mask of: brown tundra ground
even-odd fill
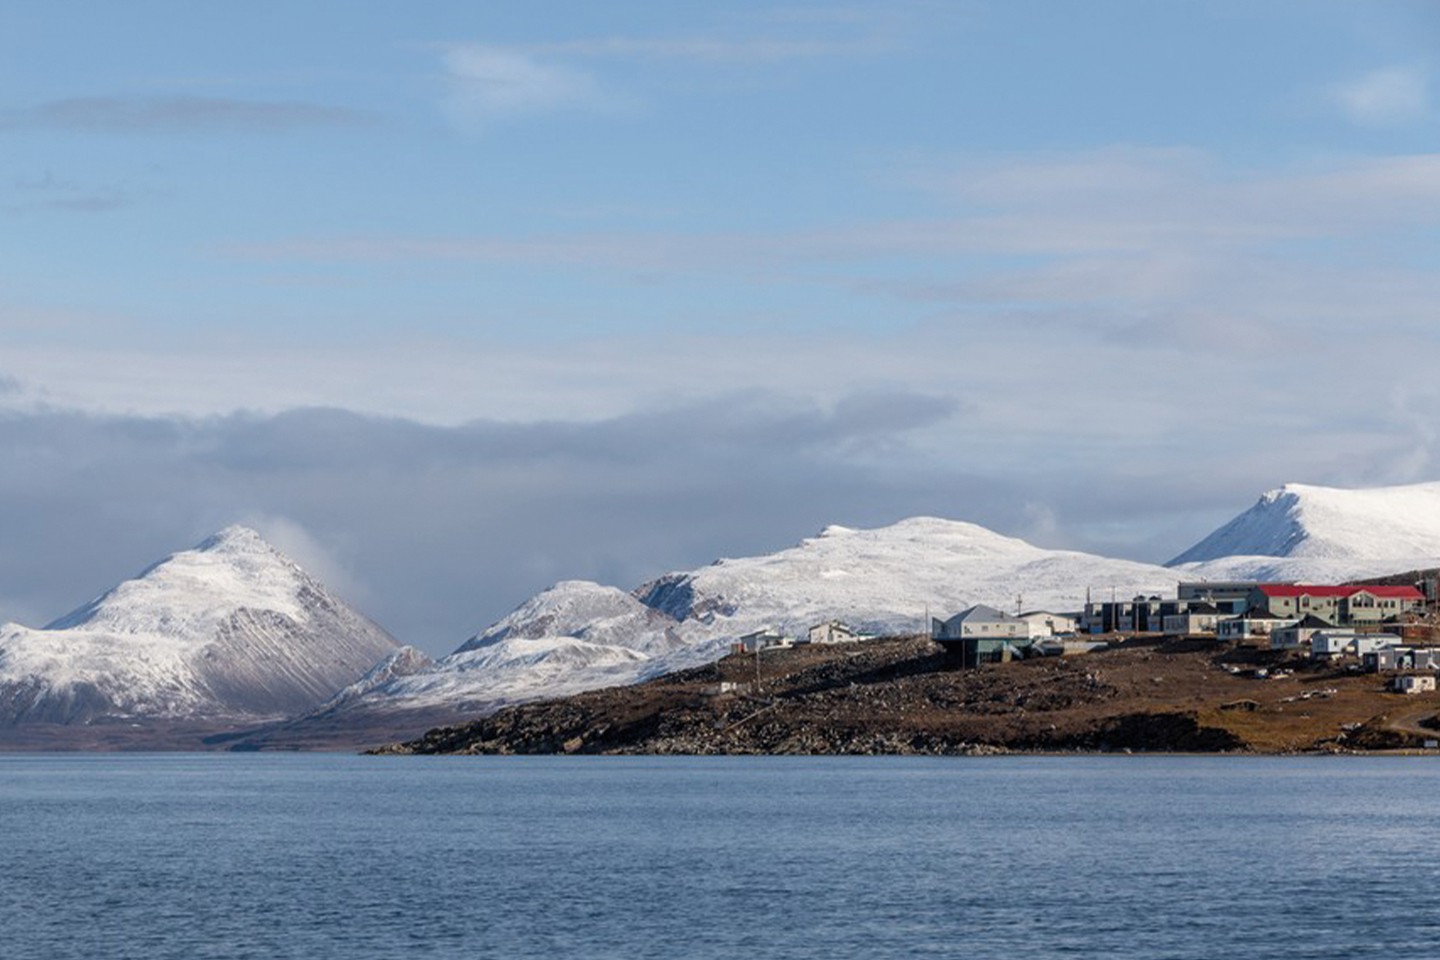
[[[1347,664],[1313,664],[1296,655],[1202,638],[1111,638],[1115,646],[1093,653],[958,669],[928,637],[903,637],[837,645],[768,650],[761,655],[758,685],[754,655],[740,655],[640,684],[514,707],[464,725],[434,729],[417,740],[381,748],[378,752],[423,753],[882,754],[973,754],[1018,751],[1331,752],[1388,749],[1423,749],[1437,733],[1440,694],[1404,695],[1385,692],[1386,678]],[[722,681],[741,688],[717,694]]]

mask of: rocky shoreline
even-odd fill
[[[1408,697],[1383,691],[1383,678],[1275,652],[1201,639],[1130,638],[1101,653],[957,669],[927,637],[911,637],[764,652],[758,666],[752,654],[641,683],[508,708],[466,724],[436,728],[413,740],[371,750],[383,754],[629,754],[979,755],[1014,752],[1232,752],[1277,753],[1423,748],[1440,701],[1435,695]]]

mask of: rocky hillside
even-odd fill
[[[1308,663],[1277,653],[1196,640],[1161,643],[1130,640],[1102,653],[986,666],[975,670],[954,670],[928,639],[911,638],[765,652],[757,685],[754,657],[739,656],[630,687],[604,690],[506,709],[470,724],[434,729],[422,738],[381,749],[393,753],[634,753],[967,754],[1009,751],[1323,751],[1418,746],[1427,738],[1440,702],[1436,695],[1409,697],[1383,692],[1381,679]],[[721,693],[721,683],[739,686]]]

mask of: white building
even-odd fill
[[[1284,627],[1277,628],[1271,632],[1271,649],[1294,649],[1309,645],[1314,634],[1323,630],[1335,630],[1335,625],[1313,615],[1307,615],[1304,619]]]
[[[1216,633],[1219,620],[1229,614],[1221,614],[1216,606],[1206,601],[1195,600],[1184,602],[1185,609],[1175,613],[1167,613],[1162,616],[1162,632],[1168,636],[1189,636]]]
[[[1401,644],[1401,637],[1392,634],[1374,633],[1365,634],[1337,631],[1316,631],[1311,638],[1311,659],[1334,659],[1346,656],[1362,657],[1386,647]]]
[[[1224,640],[1241,640],[1254,637],[1270,637],[1274,630],[1298,623],[1298,618],[1281,618],[1262,610],[1252,609],[1237,617],[1218,620],[1216,629],[1217,637]]]
[[[761,630],[740,637],[731,647],[734,652],[754,653],[760,650],[772,648],[793,646],[794,639],[783,635],[773,627],[767,627]]]
[[[1018,619],[1025,621],[1028,625],[1030,638],[1039,638],[1073,634],[1078,630],[1077,617],[1040,610],[1020,614]]]
[[[943,621],[932,617],[931,632],[932,638],[938,640],[953,640],[979,638],[1030,639],[1030,624],[1021,618],[1009,615],[995,608],[978,604]]]
[[[846,625],[835,619],[810,627],[807,633],[808,641],[813,644],[825,644],[857,641],[862,637]]]
[[[1392,690],[1399,693],[1410,694],[1416,694],[1424,692],[1434,692],[1437,688],[1436,678],[1432,675],[1401,675],[1393,678],[1392,683]]]

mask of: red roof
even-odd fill
[[[1268,597],[1348,597],[1361,592],[1368,593],[1378,598],[1388,598],[1414,600],[1424,600],[1423,594],[1414,586],[1303,585],[1287,584],[1259,584],[1258,589]]]

